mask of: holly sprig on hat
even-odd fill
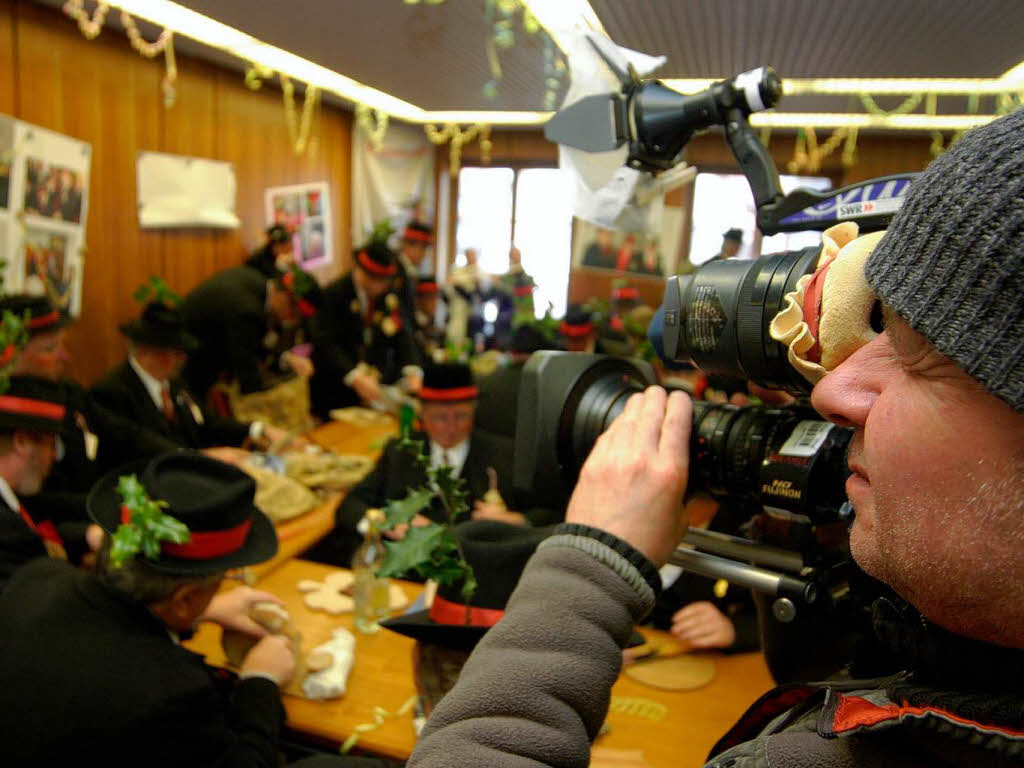
[[[110,561],[114,568],[119,568],[127,561],[140,552],[150,560],[157,560],[160,555],[162,542],[166,541],[178,544],[186,543],[191,537],[186,525],[170,515],[165,514],[162,510],[168,506],[166,501],[151,499],[135,474],[119,476],[117,490],[123,502],[123,508],[129,511],[129,522],[120,525],[113,536],[110,552]]]
[[[384,577],[398,577],[413,570],[422,577],[450,587],[461,583],[461,594],[467,606],[467,624],[469,617],[468,605],[477,588],[477,580],[452,530],[458,519],[469,513],[468,494],[463,479],[455,475],[452,468],[447,466],[431,468],[425,442],[411,439],[405,430],[399,446],[414,453],[417,463],[425,469],[428,479],[427,486],[411,490],[403,499],[389,501],[384,508],[385,520],[381,529],[388,530],[402,524],[408,524],[437,497],[449,517],[446,523],[432,522],[424,526],[410,527],[401,541],[385,541],[386,554],[378,573]]]
[[[164,280],[154,274],[149,280],[138,286],[132,295],[137,302],[144,305],[151,302],[161,302],[173,307],[181,304],[181,297],[170,288]]]
[[[27,310],[20,316],[5,310],[0,319],[0,393],[5,392],[9,386],[9,378],[19,351],[26,345],[29,339],[29,322],[31,318],[31,313]]]

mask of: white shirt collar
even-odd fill
[[[0,497],[16,514],[20,511],[21,504],[8,483],[3,477],[0,477]]]
[[[451,448],[445,449],[433,441],[430,441],[431,453],[431,467],[436,468],[445,464],[445,456],[447,453],[448,459],[448,464],[453,467],[455,477],[461,475],[464,464],[468,456],[470,445],[470,441],[468,438],[461,443]]]
[[[158,410],[163,411],[163,392],[165,386],[169,387],[169,383],[157,379],[147,372],[143,368],[131,354],[129,357],[129,363],[142,382]]]

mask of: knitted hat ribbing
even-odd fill
[[[937,160],[912,185],[908,197],[869,259],[865,269],[868,282],[881,299],[958,366],[1018,412],[1024,413],[1024,108],[966,134]]]

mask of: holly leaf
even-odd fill
[[[408,524],[414,516],[430,505],[430,503],[434,496],[434,492],[428,488],[413,489],[404,499],[388,501],[384,509],[385,523],[381,526],[383,530],[389,530],[401,524]]]
[[[125,524],[120,525],[112,538],[110,558],[113,565],[116,569],[137,553],[141,545],[142,533],[139,528]]]
[[[422,564],[432,561],[434,551],[446,532],[446,527],[435,523],[424,526],[410,528],[402,540],[393,542],[385,542],[386,553],[381,565],[379,575],[383,577],[398,577],[412,570],[418,569]]]

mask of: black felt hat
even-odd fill
[[[427,402],[456,402],[475,399],[479,396],[479,391],[474,382],[472,372],[469,366],[463,363],[449,362],[447,363],[432,363],[425,366],[422,385],[418,395],[421,400]]]
[[[542,332],[535,326],[528,324],[520,325],[515,331],[510,344],[510,348],[512,352],[520,354],[531,354],[536,351],[554,348]]]
[[[43,296],[32,296],[25,294],[11,294],[0,299],[0,315],[4,311],[9,311],[21,318],[27,311],[29,315],[28,330],[30,336],[57,330],[73,322],[72,318],[57,310],[49,299]]]
[[[743,231],[737,228],[729,228],[723,235],[723,239],[732,241],[742,243],[743,239]]]
[[[565,316],[559,327],[560,334],[569,337],[575,337],[586,336],[593,332],[595,328],[592,315],[584,309],[582,305],[576,304],[568,306]]]
[[[269,242],[273,244],[281,244],[290,242],[292,239],[292,235],[286,227],[280,224],[276,224],[267,228],[266,232],[266,236]]]
[[[119,326],[121,333],[131,340],[155,347],[176,349],[188,352],[195,350],[198,346],[198,340],[186,331],[184,320],[179,310],[160,301],[154,301],[146,304],[140,316],[134,320]]]
[[[408,613],[380,623],[386,628],[426,643],[461,649],[471,649],[502,616],[508,600],[514,590],[527,563],[541,541],[549,535],[552,529],[513,525],[494,521],[467,521],[455,527],[454,532],[478,583],[470,604],[469,625],[466,624],[466,605],[460,593],[461,584],[439,587],[430,609]]]
[[[420,277],[416,286],[416,291],[417,295],[436,295],[441,291],[434,275],[431,274]]]
[[[62,383],[34,376],[16,375],[10,377],[7,390],[0,394],[0,431],[29,430],[58,433],[66,431],[71,423],[68,417],[68,388]]]
[[[355,250],[355,262],[368,273],[375,277],[393,277],[397,272],[397,258],[394,252],[385,243],[378,241],[373,241]]]
[[[233,466],[192,451],[179,451],[159,455],[118,469],[108,474],[94,485],[87,498],[87,511],[91,518],[111,535],[127,519],[117,487],[120,476],[135,474],[151,499],[167,502],[164,512],[188,527],[192,538],[180,546],[164,542],[162,552],[157,560],[144,559],[148,566],[166,573],[197,576],[259,563],[271,558],[277,551],[277,537],[272,523],[254,504],[255,482],[249,475]]]

